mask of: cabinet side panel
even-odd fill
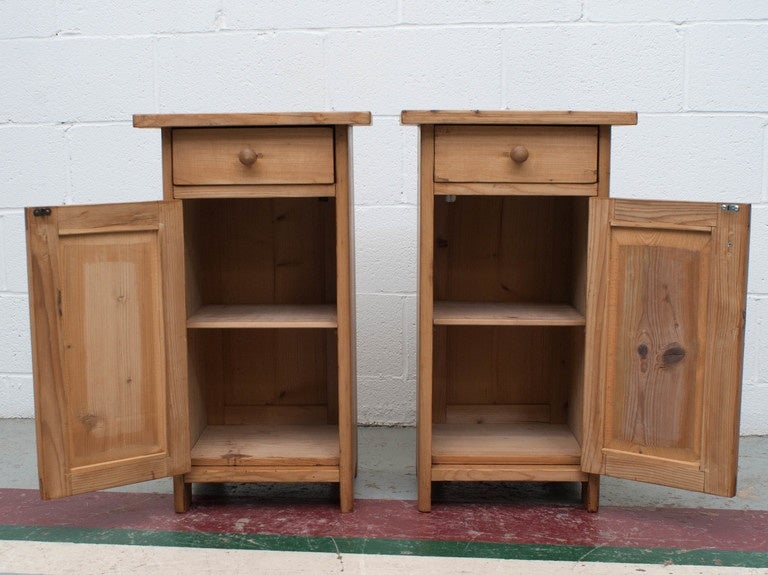
[[[420,149],[420,174],[418,292],[418,320],[419,324],[418,353],[419,370],[418,375],[418,405],[417,416],[418,436],[417,459],[418,494],[418,507],[420,511],[429,511],[431,507],[432,432],[433,322],[433,300],[434,240],[434,126],[421,126]]]
[[[161,133],[162,173],[163,189],[163,200],[174,200],[173,179],[173,159],[172,130],[169,128],[162,128]]]
[[[336,195],[336,243],[337,303],[338,409],[340,458],[339,463],[341,511],[346,512],[353,510],[353,482],[356,471],[356,446],[355,380],[354,307],[353,301],[354,295],[352,258],[353,256],[353,207],[351,194],[350,173],[351,166],[350,157],[351,152],[349,138],[350,127],[337,125],[334,130],[335,139]]]
[[[611,144],[611,125],[600,125],[598,128],[598,197],[605,198],[609,198],[610,182],[610,166]]]
[[[220,359],[221,337],[220,330],[191,330],[188,334],[188,380],[190,436],[191,445],[195,443],[207,424],[214,424],[223,422],[223,403],[221,385],[217,386],[215,396],[210,397],[204,387],[204,382],[212,379],[221,383],[223,377]],[[205,239],[206,230],[220,226],[221,222],[217,220],[218,211],[204,210],[205,204],[195,201],[183,201],[184,223],[185,291],[186,304],[185,319],[197,311],[202,304],[201,288],[203,281],[211,272],[204,267]],[[166,154],[172,151],[163,149],[165,168]],[[209,375],[213,370],[214,378]],[[218,365],[211,365],[216,363],[218,357]]]
[[[573,286],[572,304],[585,318],[587,315],[589,218],[589,200],[585,198],[573,198],[572,202],[573,224],[572,248]],[[584,413],[585,379],[585,329],[580,329],[574,335],[571,349],[573,365],[569,379],[567,410],[567,419],[570,428],[579,443],[583,445],[584,441],[583,426]]]

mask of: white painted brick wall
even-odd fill
[[[755,111],[768,112],[768,76],[765,72],[765,63],[768,58],[768,35],[764,24],[755,23],[743,24],[718,24],[694,24],[686,31],[688,66],[690,72],[688,80],[687,109],[694,110]]]
[[[427,25],[471,23],[491,23],[502,24],[520,22],[541,22],[574,21],[581,19],[582,5],[581,0],[524,0],[512,2],[505,0],[453,0],[449,2],[442,0],[425,0],[416,2],[402,1],[402,23]]]
[[[33,415],[23,206],[148,200],[160,198],[160,144],[158,131],[131,128],[132,113],[312,110],[371,110],[375,124],[354,129],[358,314],[359,412],[361,423],[408,424],[415,421],[416,347],[417,129],[398,124],[401,109],[437,108],[639,110],[639,126],[614,128],[612,193],[617,197],[750,202],[753,208],[742,422],[742,433],[768,435],[768,241],[768,2],[749,0],[693,0],[629,2],[622,0],[419,0],[287,0],[278,2],[262,0],[116,0],[101,4],[83,0],[1,0],[0,5],[0,401],[0,417],[29,417]]]
[[[503,107],[529,109],[577,109],[636,110],[646,112],[675,112],[681,109],[684,90],[685,50],[683,33],[671,24],[620,25],[579,23],[566,25],[514,27],[503,31],[504,45],[502,73],[504,84]]]
[[[327,80],[323,56],[324,35],[312,32],[244,32],[198,35],[178,35],[159,37],[156,42],[156,95],[158,111],[163,112],[216,110],[221,111],[275,111],[274,102],[279,101],[281,110],[324,109],[327,105],[326,86]]]
[[[636,126],[615,128],[615,141],[612,147],[611,196],[622,197],[700,201],[722,201],[760,203],[763,198],[763,133],[766,119],[756,116],[730,115],[699,115],[666,114],[643,116]]]
[[[760,1],[750,0],[646,0],[640,2],[633,2],[625,0],[587,0],[584,5],[586,19],[592,21],[669,21],[677,23],[717,20],[759,20],[768,19],[768,4]]]

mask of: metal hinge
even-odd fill
[[[51,208],[45,207],[41,207],[43,208],[36,208],[33,210],[33,214],[35,217],[50,216],[52,212]]]
[[[721,204],[721,210],[724,211],[738,212],[740,209],[739,205],[735,204]]]

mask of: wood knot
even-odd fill
[[[79,418],[82,424],[88,431],[92,431],[97,426],[98,420],[97,416],[92,414],[86,414]]]
[[[662,355],[662,360],[664,364],[669,365],[673,365],[678,363],[682,361],[686,355],[686,351],[682,347],[678,346],[672,346],[664,351]]]
[[[640,344],[637,349],[638,355],[643,359],[647,358],[648,352],[648,346],[645,344]]]

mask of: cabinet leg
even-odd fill
[[[599,505],[600,481],[600,474],[590,474],[588,480],[582,483],[582,500],[588,512],[597,512]]]
[[[418,488],[418,510],[421,512],[431,512],[431,493],[432,489],[431,480],[426,481],[419,481]]]
[[[351,471],[348,473],[342,473],[342,477],[340,479],[339,491],[340,497],[340,509],[342,513],[352,512],[354,508],[354,482]]]
[[[190,483],[185,483],[183,475],[176,475],[173,477],[174,497],[174,508],[177,513],[183,513],[189,510],[191,502],[191,495],[192,487]]]

